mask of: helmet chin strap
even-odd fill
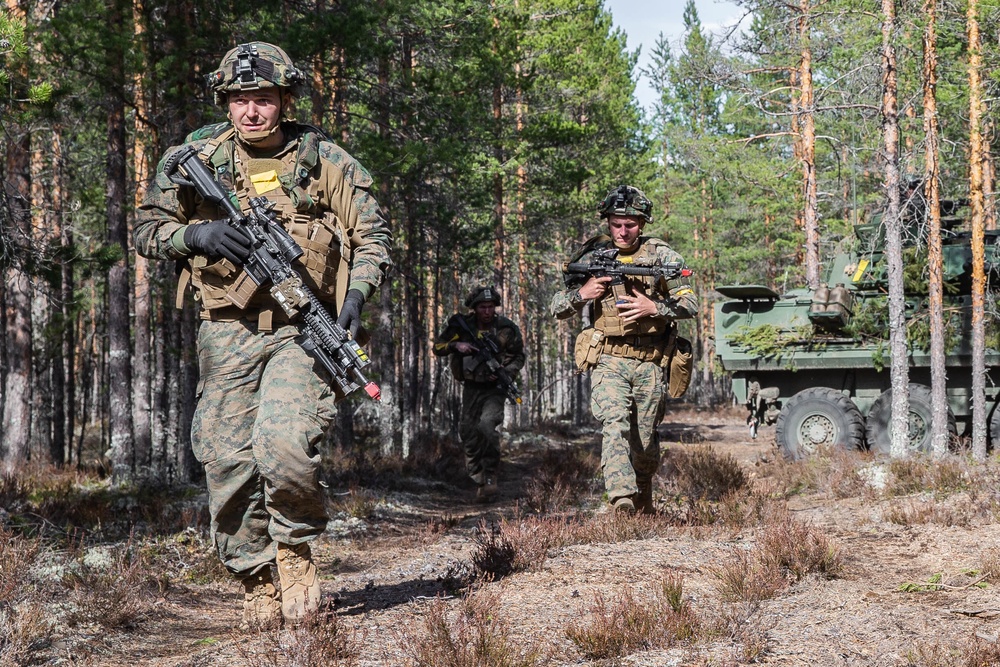
[[[252,132],[242,132],[237,129],[237,136],[240,141],[250,146],[253,146],[265,140],[280,130],[280,121],[271,129]]]

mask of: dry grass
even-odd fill
[[[883,513],[883,518],[888,522],[904,526],[928,524],[951,526],[968,527],[972,525],[978,513],[976,508],[970,502],[953,499],[946,503],[933,500],[908,499],[890,503]]]
[[[748,478],[741,465],[730,455],[720,455],[709,446],[700,446],[690,449],[671,449],[667,451],[662,468],[662,474],[676,490],[678,495],[694,500],[704,499],[716,501],[727,495],[742,490],[748,486]]]
[[[908,495],[914,493],[932,491],[939,495],[945,495],[968,489],[971,478],[977,477],[980,473],[972,470],[968,460],[952,456],[938,459],[925,455],[915,455],[905,458],[891,460],[888,465],[891,474],[890,481],[885,490],[885,495],[892,496]]]
[[[838,576],[843,571],[843,562],[839,547],[834,546],[822,532],[810,526],[794,520],[784,508],[772,511],[767,519],[762,535],[758,539],[757,547],[763,559],[772,562],[798,580],[811,573],[815,573],[830,577]]]
[[[712,567],[708,570],[719,580],[717,586],[722,600],[728,602],[758,603],[775,597],[787,584],[784,574],[774,561],[762,558],[758,552],[736,547],[731,550],[730,556],[720,564]]]
[[[415,667],[534,667],[548,664],[550,656],[535,642],[516,639],[511,633],[511,626],[502,612],[499,593],[481,590],[463,598],[456,613],[449,613],[449,605],[445,599],[437,598],[428,603],[419,627],[413,630],[403,629],[404,643]]]
[[[342,513],[350,517],[365,520],[373,518],[380,500],[378,496],[372,491],[354,486],[347,492],[333,498],[329,505],[330,514],[334,515]]]
[[[589,450],[578,448],[565,447],[557,449],[546,449],[525,487],[526,498],[525,503],[528,508],[538,513],[563,511],[578,506],[581,500],[595,491],[598,485],[599,457]]]
[[[808,458],[795,461],[790,461],[778,456],[770,462],[766,469],[776,493],[781,496],[786,497],[811,491],[821,493],[832,498],[840,498],[861,497],[874,494],[871,487],[859,473],[859,469],[871,460],[871,456],[862,452],[825,449]]]
[[[796,521],[783,509],[772,509],[766,518],[763,529],[751,548],[736,547],[730,552],[730,557],[710,570],[718,580],[718,589],[723,601],[757,603],[774,597],[792,581],[797,581],[809,574],[814,573],[829,577],[838,576],[843,570],[843,561],[839,548],[832,544],[820,531]]]
[[[986,577],[986,580],[994,584],[1000,582],[1000,547],[992,547],[984,552],[980,558],[980,565],[978,569],[982,576]]]
[[[1000,662],[1000,645],[994,640],[986,640],[974,635],[963,644],[944,645],[939,642],[919,644],[905,655],[906,662],[904,667],[996,667]]]
[[[0,665],[27,665],[34,664],[33,656],[37,646],[46,644],[52,630],[52,623],[50,615],[41,603],[33,602],[23,602],[16,605],[0,604]]]
[[[651,595],[645,598],[637,598],[631,590],[627,589],[609,601],[598,592],[590,609],[590,620],[568,625],[565,633],[588,659],[603,659],[619,657],[644,649],[669,647],[679,642],[695,639],[702,623],[688,601],[683,598],[683,580],[678,574],[667,574]]]
[[[512,574],[527,569],[528,565],[522,557],[520,552],[509,532],[496,524],[488,525],[484,520],[478,526],[474,536],[475,548],[472,555],[472,564],[477,578],[486,581],[495,581]]]
[[[154,578],[152,573],[157,572],[157,568],[140,556],[129,542],[112,550],[107,561],[102,563],[90,563],[80,559],[74,568],[63,577],[63,584],[68,590],[72,609],[67,615],[67,623],[72,626],[87,624],[96,624],[107,630],[133,629],[152,616],[155,600],[167,585],[167,581]]]
[[[251,636],[233,636],[233,643],[245,667],[351,667],[356,664],[361,653],[364,642],[355,631],[347,629],[340,617],[332,613],[319,613],[292,627],[260,629],[253,632]]]

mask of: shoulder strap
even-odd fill
[[[223,127],[204,144],[199,152],[199,157],[205,164],[210,164],[213,156],[221,144],[235,136],[235,128],[231,124]]]
[[[612,242],[612,238],[608,235],[604,234],[600,234],[587,240],[578,252],[574,255],[570,261],[570,263],[578,261],[582,256],[600,246]]]

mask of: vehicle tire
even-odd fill
[[[846,449],[858,449],[863,445],[864,431],[864,420],[859,410],[849,397],[834,389],[823,387],[814,387],[799,392],[786,402],[780,412],[776,426],[776,441],[784,456],[789,459],[796,460],[813,454],[822,447]]]
[[[988,440],[989,446],[993,451],[1000,451],[1000,405],[997,405],[994,410],[989,422],[989,436]]]
[[[931,448],[931,425],[932,405],[930,388],[923,384],[909,383],[909,436],[908,451],[913,452],[929,452]],[[891,418],[892,389],[882,393],[873,404],[866,419],[866,435],[869,448],[874,453],[889,455],[891,446],[890,422]],[[948,431],[953,437],[957,432],[955,416],[949,408],[947,412]]]

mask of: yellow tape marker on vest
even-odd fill
[[[278,179],[275,169],[263,172],[250,175],[250,179],[258,195],[262,195],[272,190],[279,188],[281,184]]]
[[[852,277],[852,282],[857,282],[862,276],[869,263],[867,259],[860,260],[856,271]]]

